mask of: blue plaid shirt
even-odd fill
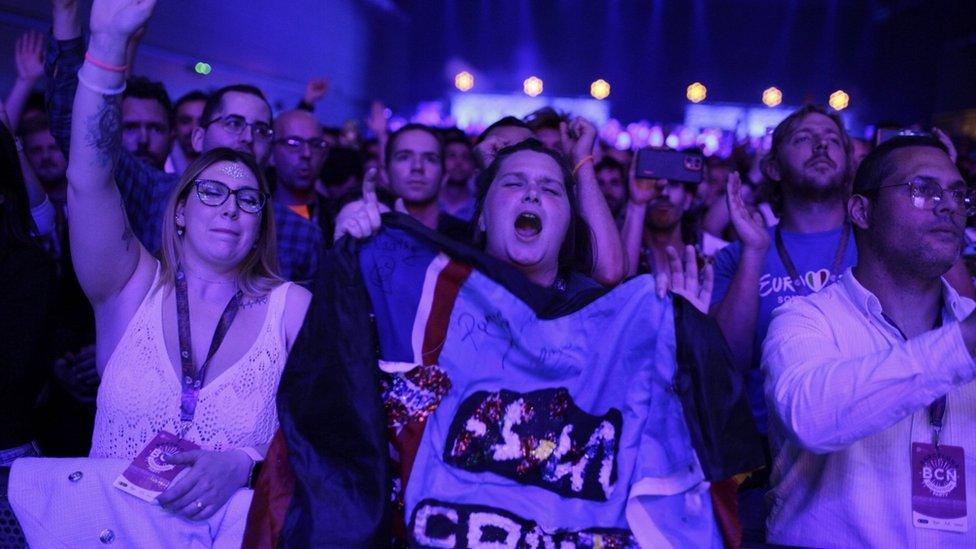
[[[284,278],[302,283],[308,286],[314,278],[318,263],[318,250],[323,246],[323,238],[322,231],[314,215],[317,215],[320,208],[315,208],[312,220],[307,219],[293,211],[284,203],[271,199],[269,202],[272,207],[276,228],[277,247],[281,274]]]
[[[180,176],[154,168],[123,149],[120,154],[114,173],[133,232],[150,252],[157,255],[161,245],[161,233],[164,211]],[[67,158],[70,141],[72,108],[78,83],[77,74],[83,62],[85,48],[82,38],[60,41],[50,37],[45,62],[48,85],[46,99],[51,132]],[[322,234],[314,220],[307,220],[271,199],[276,225],[280,274],[285,279],[299,281],[311,280],[317,268],[318,250],[322,244]]]

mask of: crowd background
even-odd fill
[[[420,102],[417,81],[430,72],[424,67],[410,75],[411,63],[394,64],[390,74],[406,83],[403,88],[376,86],[377,78],[352,59],[304,63],[310,56],[286,54],[289,67],[299,63],[307,71],[298,79],[249,78],[262,72],[239,60],[212,81],[197,73],[223,66],[185,68],[187,55],[174,62],[165,50],[150,44],[164,39],[157,26],[166,27],[176,15],[162,8],[141,45],[142,34],[130,45],[127,87],[122,104],[122,145],[134,161],[121,185],[136,236],[152,252],[158,250],[159,227],[152,221],[162,203],[143,194],[155,182],[177,177],[199,153],[194,142],[210,123],[205,106],[220,82],[254,82],[270,99],[273,122],[260,128],[249,122],[219,119],[225,130],[259,140],[261,130],[269,134],[257,161],[266,171],[278,226],[278,249],[284,278],[308,285],[314,276],[318,251],[344,229],[338,215],[344,205],[360,197],[365,179],[375,180],[381,200],[394,210],[396,197],[407,194],[392,179],[391,139],[421,124],[432,129],[445,144],[437,205],[429,212],[408,212],[445,235],[465,235],[475,211],[475,179],[500,146],[489,130],[521,132],[566,155],[577,172],[589,162],[622,239],[626,258],[611,255],[612,265],[595,265],[592,277],[607,284],[637,273],[660,273],[670,261],[666,246],[692,245],[704,266],[729,242],[742,242],[730,204],[738,199],[756,222],[771,226],[777,222],[776,187],[761,168],[773,135],[752,135],[746,130],[647,121],[675,109],[663,106],[650,116],[653,100],[629,102],[627,83],[612,99],[628,105],[604,123],[595,126],[567,110],[548,106],[495,125],[474,123],[459,129],[456,119],[435,104]],[[95,366],[94,313],[80,288],[67,250],[66,161],[59,145],[69,109],[53,80],[67,49],[55,45],[47,33],[32,29],[8,41],[5,105],[9,133],[20,138],[30,169],[23,174],[30,204],[37,207],[36,190],[43,189],[51,206],[33,211],[43,247],[53,265],[9,276],[45,285],[50,303],[37,303],[47,313],[29,321],[9,318],[8,343],[40,339],[43,350],[31,375],[0,387],[0,400],[31,412],[0,448],[13,447],[28,431],[44,456],[84,456],[90,453],[99,375]],[[959,107],[952,116],[936,112],[934,104],[976,108],[975,86],[968,94],[944,93],[926,109],[862,109],[849,118],[854,167],[873,149],[883,129],[933,133],[953,150],[957,167],[969,186],[976,185],[976,115]],[[696,186],[635,180],[634,151],[646,147],[702,152],[705,158],[704,180]],[[330,28],[343,29],[327,39],[331,51],[355,52],[367,48],[356,35],[368,25],[354,17],[358,9],[341,3],[316,9],[319,16],[343,15],[330,20]],[[976,297],[976,229],[972,229],[963,255],[970,272],[956,288],[963,296]],[[870,5],[894,12],[881,28],[886,32],[921,8],[879,3]],[[942,79],[965,73],[951,61],[957,53],[943,48]],[[7,27],[30,22],[31,9],[18,5],[19,12],[8,11]],[[636,204],[647,209],[643,222],[628,226],[628,210]],[[246,14],[237,13],[220,23],[230,27],[246,25]],[[455,59],[443,66],[450,77],[468,66]],[[924,104],[928,98],[906,86],[903,96]],[[855,97],[873,101],[867,86],[853,88]],[[727,196],[730,178],[742,178],[735,197]],[[374,3],[380,20],[392,17],[382,1]],[[287,44],[276,44],[262,54],[274,59]],[[398,39],[383,35],[372,47],[388,47]],[[474,75],[489,82],[501,77],[488,70]],[[182,31],[191,34],[200,21],[192,21]],[[206,53],[208,39],[192,46]],[[407,10],[411,18],[428,12]],[[288,29],[271,28],[269,37]],[[969,73],[957,83],[965,89]],[[742,515],[749,515],[748,499]]]

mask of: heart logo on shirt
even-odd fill
[[[826,285],[830,275],[830,271],[827,269],[822,269],[818,271],[807,271],[804,281],[809,289],[814,292],[818,292]]]

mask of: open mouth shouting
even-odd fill
[[[531,240],[536,238],[542,231],[543,226],[541,218],[534,212],[525,211],[518,214],[515,220],[514,226],[516,235],[522,240]]]

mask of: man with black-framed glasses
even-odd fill
[[[964,182],[943,144],[933,137],[895,137],[868,154],[859,168],[847,208],[857,246],[857,265],[845,272],[838,282],[809,297],[791,301],[775,310],[763,348],[762,368],[767,375],[765,392],[770,412],[770,436],[774,453],[768,541],[776,544],[814,546],[976,546],[976,529],[966,522],[976,498],[976,483],[965,480],[976,450],[976,321],[973,301],[959,295],[944,277],[960,255],[967,217],[976,214],[976,193]]]
[[[200,127],[195,129],[191,138],[193,146],[198,152],[205,152],[217,147],[227,147],[252,154],[260,166],[266,166],[269,159],[274,135],[272,124],[272,108],[261,90],[251,85],[238,84],[224,87],[212,93],[205,104],[201,117]]]

